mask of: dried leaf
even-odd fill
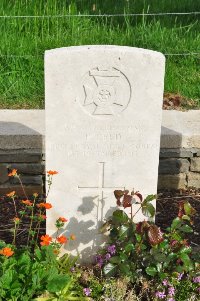
[[[125,194],[123,200],[123,202],[122,203],[124,208],[131,207],[132,201],[132,196],[127,194]]]
[[[147,233],[150,244],[154,246],[160,243],[164,240],[163,235],[163,234],[160,229],[160,228],[155,225],[150,225],[148,229],[148,232]]]

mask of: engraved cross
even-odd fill
[[[103,201],[104,197],[104,193],[105,191],[109,191],[115,189],[120,189],[125,190],[125,187],[122,186],[118,187],[109,187],[105,186],[104,180],[105,170],[105,162],[99,162],[99,181],[98,186],[78,186],[79,189],[89,189],[94,190],[94,189],[98,191],[99,192],[99,196],[101,196],[100,200]]]

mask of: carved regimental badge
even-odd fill
[[[80,104],[86,111],[92,115],[113,115],[118,114],[125,110],[130,102],[131,94],[131,86],[129,82],[127,77],[120,71],[115,68],[94,68],[85,74],[82,81],[80,95],[78,99]]]

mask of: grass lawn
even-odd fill
[[[199,53],[186,56],[167,56],[165,84],[165,92],[178,93],[187,98],[196,100],[196,107],[200,106],[200,76],[199,69],[200,55],[200,15],[163,16],[117,17],[62,17],[36,18],[42,15],[51,15],[86,14],[123,13],[183,12],[200,11],[200,1],[190,0],[111,0],[103,1],[87,0],[73,1],[77,4],[71,4],[71,1],[61,0],[50,0],[46,1],[36,0],[32,1],[24,0],[0,0],[0,15],[34,15],[34,18],[0,18],[0,108],[44,108],[44,50],[49,49],[74,45],[103,44],[125,45],[146,48],[160,51],[165,54],[190,53]]]

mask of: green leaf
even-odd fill
[[[191,226],[184,224],[186,225],[182,225],[179,229],[181,231],[187,233],[192,233],[193,231],[192,227],[189,227]]]
[[[122,210],[117,210],[113,212],[113,216],[112,218],[114,223],[122,223],[120,224],[125,223],[129,220],[127,219],[129,219],[126,213]]]
[[[111,263],[109,263],[105,265],[103,269],[105,275],[111,277],[109,276],[114,276],[116,273],[118,268],[116,267],[118,266]]]
[[[110,263],[117,264],[121,263],[121,260],[119,256],[114,256],[110,258],[109,261]]]
[[[60,291],[64,289],[67,284],[72,281],[70,276],[68,275],[56,275],[48,281],[47,288],[48,292],[55,293]]]
[[[154,255],[154,259],[158,262],[164,262],[166,259],[167,258],[165,254],[159,253],[158,253]]]
[[[176,218],[172,221],[171,228],[173,230],[174,230],[180,227],[182,223],[183,222],[179,219],[181,218],[176,217],[178,218]]]
[[[142,203],[142,211],[143,215],[147,216],[148,217],[154,217],[155,215],[155,208],[152,204],[148,203],[144,205]]]
[[[150,266],[151,267],[147,267],[145,270],[147,274],[151,276],[155,276],[157,274],[157,270],[156,267]]]
[[[124,251],[128,253],[134,250],[135,248],[134,244],[133,243],[129,243],[125,246],[124,250],[126,250]]]
[[[188,201],[184,201],[184,210],[186,214],[186,215],[191,216],[195,214],[196,212],[196,211],[191,205]]]
[[[127,236],[127,235],[129,228],[128,226],[122,225],[119,230],[119,238],[122,239],[126,238]]]
[[[144,203],[148,203],[156,199],[156,195],[149,195],[144,199],[143,203],[146,202]]]
[[[125,254],[124,253],[120,253],[120,258],[122,262],[123,260],[123,262],[128,260],[128,256]]]
[[[130,267],[129,264],[123,264],[125,263],[119,265],[119,267],[120,271],[125,275],[129,275],[130,271]]]

